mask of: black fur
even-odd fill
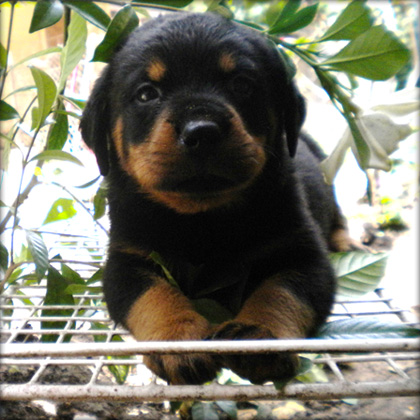
[[[327,244],[332,233],[342,221],[331,187],[325,184],[318,167],[322,152],[307,135],[298,140],[305,113],[304,100],[288,77],[286,67],[277,50],[255,31],[217,16],[202,14],[174,14],[149,21],[134,32],[115,55],[96,84],[83,116],[81,127],[85,142],[95,151],[102,174],[108,177],[111,226],[111,246],[104,277],[105,296],[112,319],[125,325],[132,304],[155,284],[153,275],[162,273],[161,267],[151,260],[127,251],[129,247],[147,253],[156,252],[162,257],[185,295],[192,299],[204,296],[216,300],[235,316],[248,298],[264,280],[279,275],[282,287],[288,290],[314,312],[314,320],[305,332],[307,336],[313,335],[329,314],[333,299],[335,279],[327,257]],[[151,198],[121,164],[112,137],[112,131],[119,117],[123,122],[123,142],[125,151],[146,141],[163,108],[169,109],[176,132],[180,132],[188,119],[196,119],[195,115],[189,114],[188,104],[201,116],[210,113],[224,135],[230,120],[227,116],[230,108],[237,111],[248,133],[266,138],[265,151],[266,161],[260,174],[241,193],[241,198],[229,204],[190,214],[178,212]],[[152,105],[139,107],[134,94],[146,78],[146,65],[157,57],[163,58],[166,71],[165,76],[159,84],[162,99]],[[221,52],[233,53],[238,74],[233,76],[220,75],[215,67]],[[231,325],[213,337],[229,337],[228,331],[236,330],[237,338],[246,337],[257,328],[251,325],[238,329]],[[251,92],[239,93],[230,87],[235,77],[241,77],[251,84]],[[188,366],[179,383],[205,381],[211,372],[191,381],[192,371]],[[159,360],[157,373],[174,382]]]

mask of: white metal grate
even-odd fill
[[[273,341],[138,343],[133,340],[127,331],[118,327],[110,320],[100,294],[75,295],[77,303],[73,305],[48,306],[43,304],[45,289],[41,286],[31,288],[31,300],[35,305],[27,305],[25,290],[16,289],[1,297],[2,321],[2,379],[1,394],[3,399],[19,401],[41,399],[60,401],[150,401],[154,402],[170,400],[280,400],[284,399],[319,400],[355,397],[359,398],[413,396],[420,394],[419,370],[420,366],[419,340],[415,339],[335,340],[289,340]],[[319,353],[314,363],[325,366],[328,373],[328,383],[306,383],[292,382],[279,392],[273,385],[223,385],[216,383],[199,386],[169,386],[154,377],[142,363],[142,354],[195,352],[242,352],[287,351],[292,350],[301,353]],[[375,316],[381,319],[413,324],[415,319],[409,311],[395,308],[383,290],[377,290],[374,296],[361,300],[351,300],[336,302],[332,319],[367,316]],[[59,329],[41,327],[41,311],[52,311],[57,309],[69,311],[67,316],[48,316],[48,322],[64,322]],[[124,384],[118,384],[118,375],[110,374],[110,369],[130,369]],[[40,343],[41,336],[54,333],[58,337],[55,343]],[[360,374],[360,370],[369,372],[368,376]],[[121,341],[115,341],[116,336],[121,337]]]

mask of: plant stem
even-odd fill
[[[9,24],[8,33],[8,37],[6,51],[6,58],[5,67],[3,71],[3,74],[0,86],[0,98],[4,97],[3,96],[3,91],[5,84],[7,74],[8,60],[11,43],[11,41],[13,22],[15,5],[16,1],[11,1],[11,8]]]
[[[93,218],[93,216],[90,210],[85,206],[83,202],[79,199],[66,187],[58,183],[54,182],[51,184],[61,188],[62,189],[74,199],[77,203],[81,205],[84,210]],[[93,219],[96,224],[108,235],[109,235],[109,233],[103,225],[97,220]]]

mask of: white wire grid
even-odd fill
[[[233,400],[237,401],[298,399],[303,400],[325,400],[347,398],[365,398],[411,396],[420,395],[420,348],[418,339],[388,339],[288,340],[217,342],[136,342],[127,331],[110,321],[101,293],[86,293],[75,296],[75,303],[71,305],[45,305],[45,284],[28,288],[11,287],[1,297],[2,323],[1,398],[5,400],[26,401],[37,399],[60,401],[146,401],[153,402],[185,400]],[[272,384],[258,385],[245,384],[225,385],[216,382],[198,386],[170,386],[153,376],[142,363],[142,354],[213,353],[253,353],[271,351],[293,351],[302,354],[319,354],[312,362],[324,368],[329,382],[317,383],[290,382],[283,390],[277,390]],[[344,300],[336,302],[331,319],[374,316],[384,321],[397,321],[411,326],[415,323],[414,315],[409,311],[394,307],[391,299],[381,289],[361,300]],[[54,344],[41,342],[41,337],[53,333],[57,338]],[[124,383],[118,383],[117,370],[129,371]],[[60,327],[41,325],[41,313],[43,313],[42,321],[61,322]],[[88,278],[90,274],[84,265],[73,267]],[[65,316],[54,314],[54,310],[67,311]],[[51,316],[45,317],[50,310]],[[28,297],[32,304],[28,305]]]

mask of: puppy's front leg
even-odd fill
[[[265,281],[248,299],[235,319],[222,324],[211,338],[216,339],[257,339],[306,338],[315,325],[317,316],[312,306],[300,299],[282,279],[282,275],[279,274]],[[233,355],[224,357],[224,365],[243,377],[254,383],[263,383],[267,381],[288,380],[296,375],[299,364],[298,355],[289,353],[280,352],[275,353],[248,355]]]
[[[210,325],[202,316],[195,312],[190,302],[182,292],[172,285],[159,273],[159,269],[148,258],[120,252],[111,252],[104,275],[104,284],[105,296],[111,315],[114,319],[123,323],[138,341],[166,341],[199,340],[209,335],[210,331]],[[145,363],[155,374],[173,384],[199,384],[210,380],[214,378],[219,367],[214,358],[208,355],[154,355],[145,357]]]

